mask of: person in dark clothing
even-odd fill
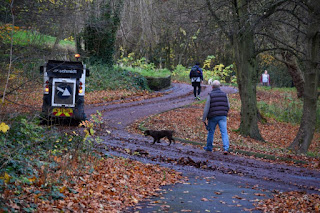
[[[229,148],[229,139],[227,129],[227,118],[228,112],[230,107],[227,94],[220,90],[220,82],[216,80],[212,82],[212,89],[211,93],[209,93],[204,110],[202,119],[206,126],[208,130],[207,141],[207,145],[203,149],[207,151],[212,151],[213,147],[214,134],[216,126],[218,125],[221,133],[223,145],[224,154],[228,154]],[[208,120],[208,125],[206,124],[206,120]]]
[[[189,78],[191,79],[192,85],[194,89],[194,95],[195,99],[200,100],[201,87],[201,83],[203,80],[203,72],[201,68],[200,67],[200,63],[197,62],[192,68],[189,74]]]

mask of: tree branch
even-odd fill
[[[206,0],[207,5],[211,15],[215,20],[217,23],[219,27],[226,36],[231,40],[232,38],[230,34],[225,28],[225,26],[227,26],[225,22],[218,18],[218,17],[214,11],[211,4],[210,0]]]
[[[292,78],[294,84],[297,90],[297,94],[298,98],[300,98],[307,95],[304,93],[305,81],[303,75],[300,69],[296,60],[296,58],[294,58],[294,55],[288,52],[282,52],[281,55],[281,57],[275,56],[276,59],[284,63],[286,66],[288,70],[288,72]]]
[[[277,50],[283,50],[287,51],[291,53],[297,57],[298,57],[297,53],[301,53],[299,54],[304,55],[304,53],[296,49],[295,47],[291,46],[284,42],[269,34],[263,33],[255,33],[256,35],[260,35],[264,37],[266,37],[281,44],[285,47],[287,48],[279,48],[281,47],[275,48],[270,48],[257,51],[256,50],[256,55],[257,55],[263,52],[279,49]]]
[[[280,9],[275,10],[275,13],[278,12],[284,13],[282,12],[287,13],[290,15],[294,17],[299,21],[303,23],[305,25],[309,23],[307,23],[302,19],[296,15],[293,11],[285,9],[280,8]]]
[[[9,95],[19,89],[24,85],[30,82],[34,81],[34,79],[30,79],[30,80],[24,82],[18,86],[14,88],[13,87],[10,91],[6,92],[6,93],[4,96],[4,94],[0,96],[0,98],[2,98],[6,95],[6,96]]]
[[[287,2],[289,0],[279,0],[281,1],[277,2],[269,7],[260,18],[259,18],[253,23],[252,28],[254,28],[259,24],[260,24],[262,20],[266,19],[272,15],[274,14],[278,7]]]
[[[304,34],[302,35],[306,35],[306,33],[305,32],[300,30],[297,26],[287,22],[283,20],[275,20],[278,22],[284,25],[286,25],[294,29],[299,33]]]
[[[273,47],[275,48],[265,48],[260,50],[256,52],[257,54],[257,55],[264,52],[279,51],[284,51],[289,52],[293,55],[298,58],[298,57],[294,51],[286,48]],[[282,60],[281,62],[283,62]]]

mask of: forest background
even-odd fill
[[[110,90],[127,91],[120,94],[133,95],[129,91],[135,91],[135,95],[141,90],[148,89],[143,71],[151,75],[162,73],[170,73],[175,80],[187,82],[189,69],[195,62],[200,62],[205,71],[205,79],[214,78],[238,87],[241,101],[240,109],[241,115],[238,130],[240,134],[264,141],[257,124],[271,113],[262,110],[272,108],[270,103],[257,102],[257,89],[262,71],[268,70],[271,80],[271,87],[291,88],[300,100],[289,96],[286,100],[292,108],[286,108],[277,114],[287,114],[289,119],[293,117],[291,112],[299,108],[296,118],[301,127],[287,147],[294,153],[307,153],[311,145],[314,134],[319,131],[319,72],[320,24],[319,5],[312,1],[279,0],[251,1],[239,0],[235,1],[201,0],[196,2],[187,0],[132,0],[49,0],[27,1],[1,0],[0,13],[1,26],[0,31],[0,67],[1,127],[4,151],[3,165],[12,165],[7,162],[19,162],[5,152],[9,149],[7,143],[17,135],[4,135],[10,129],[24,129],[23,138],[33,141],[39,135],[38,131],[34,131],[35,135],[26,135],[27,131],[36,129],[37,115],[34,111],[34,105],[41,105],[41,95],[42,80],[38,68],[50,59],[73,60],[74,53],[80,53],[92,72],[92,76],[87,83],[88,92]],[[60,140],[71,140],[58,135],[51,141]],[[14,144],[14,151],[22,144]],[[93,123],[101,122],[96,118]],[[26,116],[24,112],[33,112]]]

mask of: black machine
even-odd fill
[[[86,116],[84,112],[85,81],[85,78],[89,76],[89,71],[84,63],[77,61],[67,61],[49,60],[45,65],[40,67],[40,73],[44,73],[44,92],[42,110],[42,123],[60,120],[74,122],[78,123],[86,119]]]

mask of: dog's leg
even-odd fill
[[[170,143],[172,140],[175,145],[175,140],[171,137]]]
[[[154,140],[152,144],[155,144],[156,142],[156,138],[154,138]]]
[[[168,144],[171,145],[172,141],[175,143],[175,141],[172,136],[172,134],[168,135],[167,137],[170,143]]]

